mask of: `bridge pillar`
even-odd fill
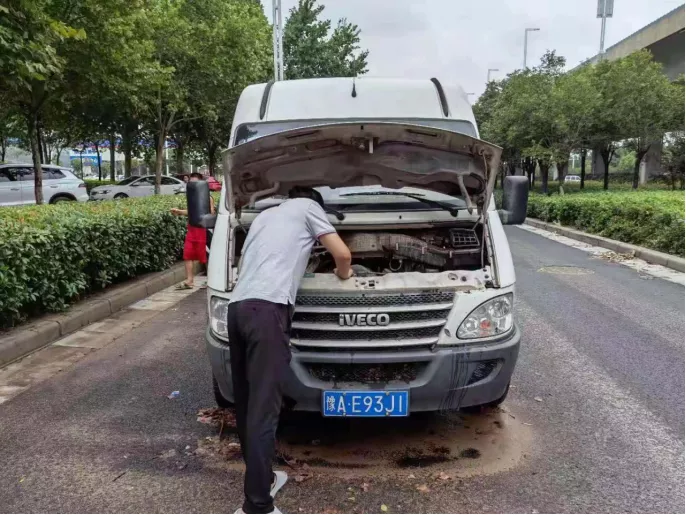
[[[660,139],[653,142],[643,159],[640,165],[639,172],[639,184],[645,184],[653,177],[660,174],[662,171],[661,164],[663,141]]]

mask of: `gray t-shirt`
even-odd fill
[[[288,199],[277,207],[267,209],[258,215],[252,223],[242,250],[241,264],[237,284],[230,298],[231,303],[249,299],[259,299],[281,304],[294,304],[298,287],[307,267],[312,247],[318,238],[335,231],[322,207],[315,201],[303,198]]]

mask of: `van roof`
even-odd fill
[[[457,84],[442,84],[436,79],[346,78],[323,78],[319,79],[290,80],[250,85],[242,92],[235,114],[233,128],[245,123],[254,123],[270,121],[332,119],[442,119],[465,120],[476,126],[471,106],[463,89]]]

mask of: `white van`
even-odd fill
[[[208,266],[209,324],[206,337],[217,401],[222,407],[232,404],[233,396],[226,325],[227,305],[239,274],[241,250],[252,221],[263,210],[282,202],[293,185],[317,187],[323,194],[329,218],[352,252],[355,278],[342,282],[332,273],[335,264],[324,248],[316,245],[297,296],[291,333],[292,373],[286,388],[287,402],[294,410],[317,411],[326,416],[404,416],[410,413],[499,404],[505,398],[518,355],[520,334],[513,317],[515,273],[503,223],[523,223],[529,187],[526,177],[506,177],[502,211],[496,211],[492,195],[502,149],[480,140],[468,97],[458,85],[443,85],[437,80],[405,80],[334,78],[290,81],[253,85],[244,90],[237,105],[229,149],[224,152],[224,186],[216,219],[208,214],[206,183],[189,183],[188,196],[191,224],[215,228]]]

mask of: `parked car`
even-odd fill
[[[581,182],[581,177],[577,175],[569,175],[567,176],[566,176],[564,181],[567,182]]]
[[[139,177],[129,177],[115,184],[109,185],[98,186],[92,189],[90,195],[91,200],[125,199],[131,197],[144,197],[154,195],[155,177],[154,175]],[[161,194],[165,195],[172,194],[179,194],[185,192],[185,183],[173,177],[163,176],[161,179]]]
[[[32,164],[1,164],[0,169],[0,206],[31,204],[35,204],[34,168]],[[52,204],[63,201],[88,201],[88,195],[85,183],[73,174],[73,169],[54,165],[42,165],[43,195],[44,202]]]
[[[502,210],[496,210],[493,189],[502,149],[480,140],[476,121],[466,94],[459,86],[431,80],[333,78],[283,81],[247,86],[238,101],[228,150],[223,154],[232,164],[223,171],[227,189],[214,219],[205,210],[205,184],[189,189],[189,218],[214,228],[208,270],[209,326],[205,335],[212,373],[215,398],[220,406],[230,406],[234,399],[226,321],[229,302],[240,271],[244,235],[260,212],[282,201],[294,185],[316,187],[321,191],[330,220],[350,249],[357,279],[342,282],[333,274],[334,260],[319,247],[315,247],[294,303],[295,313],[290,331],[291,371],[284,383],[284,395],[293,401],[293,409],[335,417],[376,416],[405,416],[411,413],[498,405],[506,398],[522,338],[514,318],[515,271],[504,225],[521,223],[525,220],[529,185],[526,177],[506,176]]]

